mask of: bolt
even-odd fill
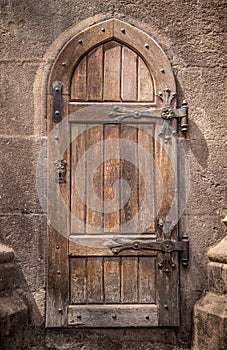
[[[113,249],[113,253],[116,254],[117,252],[117,250],[115,249]]]
[[[59,115],[61,113],[58,111],[59,110],[55,111],[55,115]]]
[[[168,308],[168,305],[166,304],[165,303],[164,307],[167,311]]]
[[[145,48],[148,49],[149,49],[149,45],[147,44],[145,44]]]
[[[62,313],[63,311],[60,307],[58,310],[59,313]]]
[[[59,249],[61,247],[58,245],[56,245],[56,249]]]
[[[78,42],[80,43],[78,44],[82,44],[83,42],[81,38]]]
[[[145,317],[148,321],[149,319],[149,315],[146,315]]]
[[[138,243],[135,243],[134,246],[136,248],[138,248]]]
[[[58,136],[55,136],[55,140],[58,140]]]
[[[66,65],[65,61],[64,63],[63,61],[62,66],[65,67]]]
[[[121,28],[121,31],[124,35],[126,32],[124,28]]]
[[[58,269],[57,274],[60,275],[60,271]]]
[[[56,88],[55,91],[58,92],[59,92],[59,88]]]
[[[163,73],[164,75],[165,71],[162,67],[162,69],[160,69],[161,73]]]
[[[101,29],[102,32],[105,32],[105,28],[103,26]]]

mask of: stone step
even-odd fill
[[[9,294],[9,292],[13,292],[14,288],[14,273],[15,269],[14,258],[14,253],[13,249],[1,243],[0,244],[0,292],[7,291]]]

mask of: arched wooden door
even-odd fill
[[[91,27],[75,36],[61,51],[53,67],[49,81],[48,146],[48,256],[47,311],[46,326],[51,327],[69,326],[84,327],[130,327],[179,326],[179,252],[187,261],[187,243],[179,240],[177,226],[178,215],[177,144],[172,127],[176,124],[171,106],[175,90],[175,83],[171,68],[163,51],[147,34],[119,20],[112,19]]]

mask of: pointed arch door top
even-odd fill
[[[176,91],[174,76],[170,64],[166,55],[157,42],[152,39],[149,35],[136,27],[117,19],[111,19],[91,26],[74,36],[63,48],[60,52],[51,72],[49,82],[49,94],[52,94],[52,83],[55,81],[61,81],[63,84],[63,95],[70,95],[70,85],[75,68],[87,53],[96,47],[113,40],[130,48],[140,56],[146,64],[154,80],[154,92],[156,96],[160,90],[161,92],[168,87],[172,91]],[[157,99],[157,104],[161,102]]]

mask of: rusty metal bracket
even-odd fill
[[[113,247],[112,251],[114,255],[117,255],[123,251],[128,250],[149,250],[160,251],[164,253],[163,260],[158,263],[158,267],[165,272],[170,272],[170,268],[175,269],[176,265],[173,260],[172,253],[179,251],[181,252],[181,259],[183,266],[187,266],[189,258],[188,255],[189,246],[189,242],[186,236],[181,240],[183,241],[168,240],[156,241],[152,242],[140,241],[135,241],[130,243],[126,243],[122,245]]]
[[[188,106],[186,101],[183,101],[181,108],[175,108],[171,107],[172,103],[176,96],[168,87],[163,92],[159,92],[157,96],[162,100],[164,107],[160,110],[154,110],[150,109],[142,110],[138,110],[128,109],[124,107],[112,106],[114,111],[108,114],[109,118],[113,119],[114,122],[119,123],[128,118],[140,119],[141,118],[156,118],[160,119],[160,117],[164,120],[162,128],[158,135],[163,138],[164,138],[164,142],[167,143],[169,142],[172,136],[176,136],[177,132],[171,127],[170,123],[173,118],[178,119],[182,133],[186,134],[188,129]]]
[[[59,81],[55,81],[52,86],[53,86],[53,110],[52,121],[58,123],[62,120],[62,92],[63,84]]]

